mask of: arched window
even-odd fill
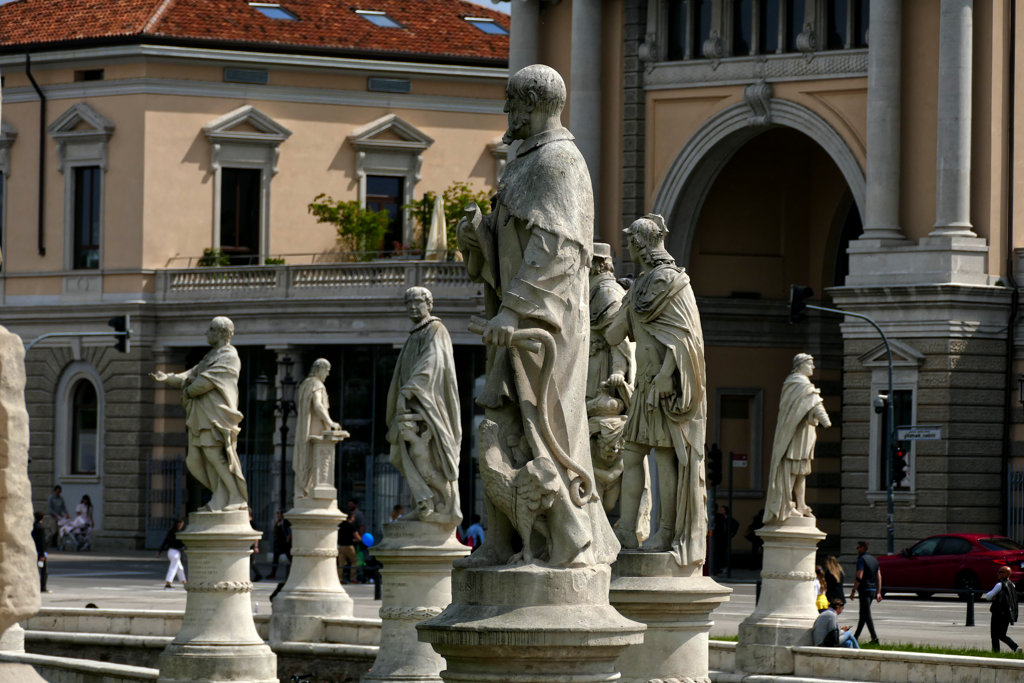
[[[95,387],[91,381],[83,378],[77,381],[72,390],[70,410],[71,418],[71,438],[69,458],[69,473],[73,475],[93,475],[97,474],[99,404]]]

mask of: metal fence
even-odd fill
[[[368,526],[377,539],[381,537],[383,524],[387,520],[394,505],[401,503],[402,487],[403,482],[400,472],[389,460],[389,454],[383,454],[376,456],[367,456],[366,481],[367,499],[364,504],[363,510]]]
[[[249,506],[253,514],[253,525],[264,533],[263,543],[271,543],[275,518],[275,510],[274,487],[275,479],[273,470],[274,458],[272,453],[257,453],[255,454],[240,454],[245,479],[248,486]]]
[[[1009,537],[1019,542],[1024,542],[1024,468],[1014,468],[1009,471],[1007,498],[1007,527],[1006,532]]]

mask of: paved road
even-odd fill
[[[132,552],[114,556],[85,552],[81,553],[51,553],[49,563],[51,592],[43,595],[43,605],[50,607],[82,607],[91,602],[102,608],[185,609],[185,592],[179,587],[169,590],[163,589],[163,580],[167,565],[166,559],[154,557],[153,553]],[[873,616],[880,639],[888,643],[901,642],[984,648],[990,647],[988,603],[981,602],[976,607],[976,627],[965,627],[965,604],[954,598],[937,597],[925,600],[910,596],[888,596],[873,607]],[[734,589],[732,598],[713,613],[712,636],[734,636],[737,632],[739,623],[752,612],[754,605],[754,586],[749,583],[730,583],[720,580]],[[373,585],[347,585],[355,604],[354,612],[357,617],[376,617],[380,603],[373,600]],[[269,609],[269,596],[277,582],[266,580],[255,585],[252,599],[258,612]],[[857,602],[852,601],[839,619],[854,628],[857,622]],[[1024,642],[1024,626],[1011,626],[1010,635],[1019,642]],[[267,574],[270,566],[260,563],[261,570]],[[862,640],[869,638],[864,632]]]

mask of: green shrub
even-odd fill
[[[469,182],[455,181],[440,193],[444,204],[447,233],[447,248],[450,253],[457,249],[457,241],[456,228],[459,221],[463,216],[465,207],[474,202],[480,207],[483,214],[490,213],[490,193],[486,190],[476,191]],[[421,198],[403,206],[411,215],[417,224],[416,243],[418,247],[424,248],[429,231],[437,193],[427,191]]]
[[[328,223],[335,226],[342,248],[351,251],[363,252],[363,260],[371,260],[380,247],[389,225],[389,217],[386,210],[374,211],[361,207],[358,201],[346,201],[336,200],[321,192],[308,206],[308,212],[315,217],[318,223]]]
[[[229,255],[224,253],[220,248],[205,248],[202,255],[197,262],[197,265],[201,267],[209,267],[226,266],[230,264],[230,259]]]

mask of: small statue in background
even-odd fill
[[[433,303],[432,293],[424,287],[410,287],[405,294],[405,302],[413,327],[399,355],[388,394],[386,420],[388,426],[387,439],[391,445],[391,462],[404,474],[416,507],[401,519],[457,525],[461,520],[458,486],[458,479],[461,438],[460,406],[451,339],[440,319],[431,315]]]
[[[293,455],[293,468],[295,475],[295,499],[309,497],[315,482],[315,462],[312,439],[328,431],[336,432],[341,431],[341,425],[332,420],[329,414],[329,404],[324,383],[332,367],[328,360],[320,358],[313,362],[309,375],[298,387],[296,401],[297,409],[296,430]]]
[[[814,516],[805,499],[806,477],[810,475],[818,426],[829,428],[831,423],[820,396],[820,390],[811,383],[810,378],[814,371],[813,356],[800,352],[794,358],[792,371],[784,381],[780,401],[779,413],[773,445],[768,489],[763,520],[765,524],[781,523],[793,516]]]

